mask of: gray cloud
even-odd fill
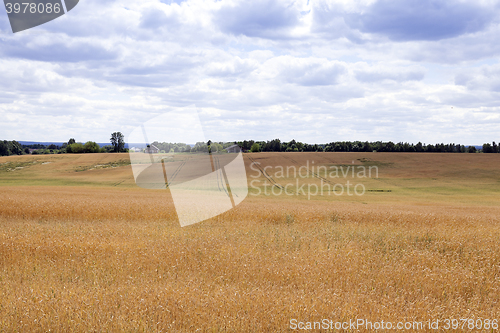
[[[444,0],[410,0],[406,1],[390,0],[378,0],[363,13],[359,14],[349,14],[345,16],[348,25],[363,32],[380,34],[396,41],[427,40],[438,40],[456,37],[468,33],[473,33],[484,29],[495,17],[497,9],[470,2],[451,2]]]
[[[220,27],[222,31],[235,35],[244,35],[250,37],[255,37],[274,38],[285,37],[289,35],[288,31],[299,24],[300,11],[291,2],[285,1],[258,0],[256,1],[239,1],[234,5],[227,3],[223,3],[222,7],[216,13],[214,17],[214,22]]]
[[[49,37],[45,36],[43,41],[41,39],[26,44],[26,40],[17,40],[11,39],[0,41],[0,53],[5,57],[9,57],[40,61],[59,63],[89,61],[107,61],[116,59],[119,56],[117,50],[108,49],[98,43],[88,41],[68,40],[67,41],[55,40]]]
[[[142,14],[141,20],[139,25],[141,28],[152,29],[156,29],[163,26],[167,25],[169,23],[169,19],[166,14],[162,11],[152,8],[150,8],[145,11]]]

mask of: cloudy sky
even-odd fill
[[[80,0],[79,5],[66,15],[39,27],[13,34],[4,6],[0,11],[0,140],[66,141],[72,136],[78,141],[108,142],[111,131],[120,131],[127,135],[137,126],[153,117],[191,105],[196,105],[208,136],[216,141],[290,139],[313,143],[322,143],[340,140],[383,140],[433,143],[448,142],[475,144],[500,140],[500,42],[500,5],[498,1],[384,0],[264,0],[240,1]]]

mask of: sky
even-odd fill
[[[71,138],[81,141],[108,142],[111,132],[120,131],[126,136],[138,126],[163,114],[195,106],[207,136],[213,141],[292,139],[309,143],[323,143],[346,140],[478,144],[500,140],[500,42],[500,2],[485,0],[461,0],[451,1],[429,0],[264,0],[240,1],[80,0],[79,4],[64,16],[40,26],[13,34],[4,6],[0,6],[0,140],[63,142]]]

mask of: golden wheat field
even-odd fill
[[[149,190],[136,187],[127,154],[52,155],[0,157],[0,332],[275,332],[304,331],[293,327],[292,323],[368,321],[399,323],[424,323],[407,331],[430,331],[426,322],[439,320],[439,331],[499,331],[491,324],[500,318],[500,154],[308,153],[258,153],[244,155],[249,185],[249,196],[236,208],[204,222],[180,228],[169,190]],[[365,190],[361,196],[325,192],[311,196],[301,193],[300,186],[345,184],[349,181],[351,185],[362,184]],[[372,178],[351,173],[340,177],[332,177],[333,166],[342,167],[373,168]],[[347,327],[325,331],[354,332],[371,330],[363,326],[354,329]],[[445,330],[446,320],[457,320],[461,325],[454,330]],[[302,176],[282,172],[282,168],[292,171],[304,166]],[[474,330],[462,325],[461,319],[474,319]]]

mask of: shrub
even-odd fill
[[[84,151],[84,146],[80,143],[72,143],[74,144],[69,144],[66,149],[68,153],[83,153]]]
[[[253,152],[258,152],[260,151],[260,147],[258,143],[254,143],[251,147],[250,151]]]
[[[100,148],[98,144],[97,143],[92,141],[87,141],[89,142],[86,142],[83,148],[85,153],[98,153],[100,152]]]

